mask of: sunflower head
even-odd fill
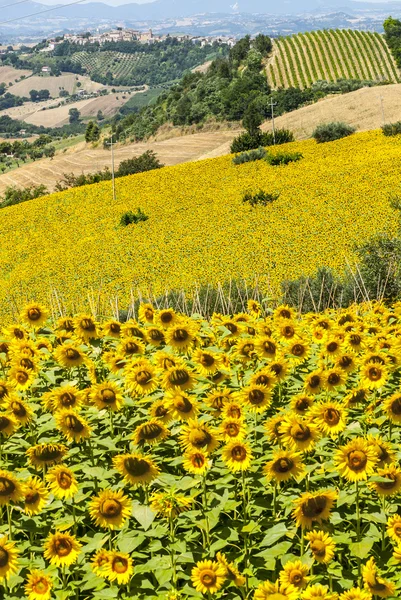
[[[193,499],[190,497],[183,496],[176,493],[174,489],[167,492],[154,492],[150,498],[150,505],[153,511],[160,514],[164,517],[168,519],[171,517],[174,518],[181,513],[189,510],[193,503]]]
[[[293,477],[296,478],[303,474],[304,470],[304,466],[301,459],[300,454],[292,451],[282,450],[273,452],[273,459],[264,466],[264,471],[268,479],[278,482],[287,481]]]
[[[5,470],[0,470],[0,506],[8,504],[11,502],[19,502],[23,497],[23,486],[13,473]]]
[[[15,543],[8,541],[7,535],[0,538],[0,581],[4,579],[8,580],[10,576],[16,573],[18,569],[18,552],[15,548]]]
[[[41,512],[46,505],[49,497],[49,493],[46,487],[40,479],[36,477],[32,477],[27,481],[25,482],[23,491],[24,495],[24,511],[29,515],[35,515]]]
[[[51,466],[61,462],[67,452],[67,447],[62,444],[50,443],[52,444],[44,443],[33,446],[26,451],[30,462],[33,466],[42,468],[45,466]]]
[[[308,574],[309,570],[308,566],[304,564],[299,560],[294,561],[286,563],[284,567],[283,571],[281,571],[279,576],[280,580],[284,585],[291,586],[299,590],[305,588],[309,580]]]
[[[188,450],[184,455],[184,460],[183,465],[184,469],[190,473],[197,475],[203,475],[210,468],[211,462],[209,458],[207,453],[201,450]]]
[[[25,593],[29,600],[50,600],[51,596],[51,591],[53,587],[53,581],[51,577],[44,572],[39,570],[34,570],[29,573],[25,586]]]
[[[169,431],[161,420],[156,419],[152,419],[142,424],[137,426],[133,434],[132,438],[135,444],[140,445],[146,443],[153,445],[159,443],[168,437]]]
[[[57,465],[50,470],[47,475],[46,478],[50,485],[50,490],[56,498],[63,499],[72,498],[78,491],[77,481],[72,470],[63,465]]]
[[[128,554],[115,551],[110,551],[108,557],[108,561],[103,565],[102,573],[106,579],[112,582],[116,581],[120,585],[127,585],[133,573],[133,563],[131,558]]]
[[[216,561],[216,562],[209,560],[205,560],[197,563],[197,565],[192,569],[191,578],[193,584],[196,590],[204,594],[212,594],[218,592],[223,585],[226,579],[226,570],[223,565]]]
[[[36,303],[30,303],[24,307],[21,313],[21,319],[27,324],[34,328],[39,328],[47,321],[49,314],[48,310],[40,304]]]
[[[331,561],[334,556],[335,544],[333,540],[329,535],[329,534],[322,531],[317,531],[315,530],[308,533],[305,537],[309,541],[310,549],[312,553],[314,559],[318,562],[327,564]]]
[[[154,462],[149,456],[134,453],[115,456],[113,459],[114,468],[122,475],[127,483],[133,486],[149,484],[151,482],[159,475],[160,470]]]
[[[246,443],[241,441],[231,441],[222,449],[222,458],[226,465],[232,472],[243,471],[248,469],[251,463],[253,456],[250,446]]]
[[[296,520],[297,525],[307,529],[312,528],[314,522],[320,523],[324,520],[329,520],[331,510],[337,497],[337,492],[329,490],[328,491],[316,492],[312,493],[308,492],[303,493],[294,503],[295,508],[293,513]]]
[[[44,544],[44,557],[50,561],[50,563],[60,567],[69,566],[77,561],[79,553],[80,553],[81,545],[76,539],[76,538],[67,532],[57,532],[49,535]]]
[[[131,502],[129,498],[123,494],[121,490],[115,492],[107,489],[91,500],[90,505],[89,512],[96,525],[104,528],[115,529],[120,529],[131,514]]]
[[[366,480],[368,476],[372,474],[375,468],[377,461],[377,455],[365,439],[361,438],[356,438],[347,444],[339,448],[335,455],[334,460],[336,466],[341,476],[345,477],[349,481],[357,481]]]

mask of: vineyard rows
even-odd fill
[[[377,33],[348,30],[321,30],[280,38],[275,41],[273,56],[268,66],[267,73],[270,84],[274,88],[295,86],[303,89],[320,80],[333,81],[341,79],[355,79],[362,80],[400,82],[400,75],[389,49],[382,35]]]
[[[108,72],[112,73],[113,78],[117,78],[128,76],[132,71],[136,67],[147,58],[142,54],[131,54],[109,51],[94,53],[80,52],[73,55],[73,60],[82,65],[90,75],[96,73],[104,77]]]

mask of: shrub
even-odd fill
[[[285,129],[276,129],[274,137],[272,132],[265,133],[263,134],[262,145],[266,147],[268,146],[279,145],[295,141],[294,133],[289,130]]]
[[[231,147],[231,153],[237,153],[244,152],[255,149],[292,142],[295,140],[294,135],[291,131],[284,129],[277,129],[274,138],[273,133],[264,133],[259,130],[256,134],[251,135],[248,131],[234,138]]]
[[[139,222],[148,220],[150,218],[139,208],[138,208],[136,213],[129,211],[125,213],[121,216],[120,223],[121,226],[127,226],[134,223],[135,224],[139,223]]]
[[[384,135],[389,137],[392,136],[396,136],[401,134],[401,121],[397,121],[399,122],[383,125],[382,130]]]
[[[158,159],[156,155],[153,151],[149,150],[139,156],[121,162],[115,176],[120,177],[135,174],[161,168],[164,166]]]
[[[14,186],[7,187],[4,195],[0,204],[0,208],[10,206],[43,196],[49,193],[47,189],[44,185],[40,185],[23,188],[18,188]]]
[[[300,152],[294,153],[290,153],[283,152],[273,155],[268,153],[265,159],[267,163],[273,166],[284,165],[290,164],[288,163],[292,162],[297,162],[303,158],[303,156]]]
[[[232,162],[236,165],[238,165],[259,160],[261,160],[266,157],[266,150],[262,147],[255,150],[251,150],[247,152],[243,152],[234,157]]]
[[[333,123],[322,124],[317,127],[313,133],[314,139],[319,143],[324,143],[337,140],[351,135],[357,130],[355,128],[342,122],[331,122]]]
[[[258,205],[262,206],[266,206],[279,198],[280,194],[278,193],[273,193],[273,194],[262,191],[264,190],[260,190],[255,194],[251,194],[253,193],[248,192],[244,195],[243,200],[244,203],[248,202],[253,208]]]

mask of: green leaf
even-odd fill
[[[361,559],[366,558],[369,554],[374,543],[374,540],[367,538],[359,542],[353,543],[349,545],[350,550],[353,555]]]
[[[138,505],[133,508],[132,514],[145,531],[149,529],[153,522],[156,516],[156,514],[150,507],[142,505]]]
[[[271,546],[285,535],[288,531],[287,526],[283,523],[279,523],[268,530],[265,536],[260,544],[261,547],[267,546]]]
[[[286,542],[281,542],[270,548],[268,548],[257,554],[254,556],[260,556],[264,558],[273,557],[275,558],[286,553],[294,544],[290,541]]]
[[[121,552],[130,554],[132,551],[142,544],[142,543],[146,538],[144,535],[140,534],[133,537],[127,537],[126,535],[120,540],[118,540],[118,547]]]

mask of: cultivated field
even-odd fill
[[[31,75],[31,71],[25,70],[18,70],[8,66],[0,66],[0,84],[3,83],[7,84],[7,86],[11,83],[15,83],[15,81],[21,78],[22,75],[27,77]]]
[[[58,77],[45,75],[43,76],[33,75],[11,86],[8,91],[15,95],[29,97],[29,91],[33,89],[38,90],[48,89],[52,98],[58,98],[61,90],[66,90],[71,94],[76,93],[80,90],[84,90],[88,92],[95,92],[106,87],[98,83],[91,81],[89,77],[68,73],[64,73]],[[21,71],[16,71],[16,73],[24,73]],[[80,82],[81,86],[76,85]]]
[[[280,38],[274,42],[274,51],[267,69],[268,79],[273,88],[294,86],[304,88],[319,80],[334,81],[341,79],[352,79],[396,82],[400,81],[400,73],[383,36],[377,33],[348,30],[323,30]]]

